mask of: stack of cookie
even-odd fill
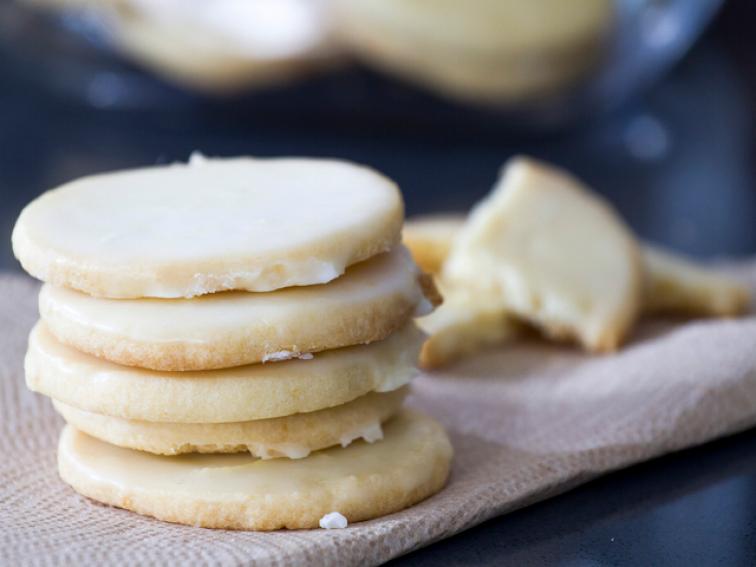
[[[339,161],[296,159],[259,160],[246,158],[219,160],[196,159],[180,164],[88,177],[42,195],[23,211],[13,233],[14,252],[28,272],[46,282],[40,293],[41,320],[31,333],[26,361],[27,386],[50,397],[68,424],[61,436],[58,457],[60,476],[79,492],[93,499],[169,521],[219,528],[265,529],[318,527],[321,518],[336,511],[353,522],[406,508],[442,488],[448,474],[452,449],[444,432],[432,419],[401,409],[423,339],[411,319],[427,307],[421,275],[405,249],[398,245],[403,217],[402,199],[394,183],[370,169]]]

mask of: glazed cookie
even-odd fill
[[[590,351],[614,351],[622,342],[638,316],[642,301],[643,272],[639,248],[632,233],[610,205],[565,172],[524,158],[515,158],[509,162],[498,185],[489,196],[474,209],[455,242],[443,272],[443,280],[454,286],[476,294],[479,300],[501,307],[536,326],[553,338],[575,338]]]
[[[419,280],[420,273],[405,248],[399,248],[351,267],[345,275],[325,285],[290,288],[266,293],[230,292],[207,295],[191,299],[142,299],[126,300],[95,298],[69,289],[44,285],[39,298],[40,313],[48,328],[60,341],[77,349],[120,364],[170,371],[224,368],[263,361],[292,358],[324,350],[381,340],[400,327],[425,304]]]
[[[741,283],[726,276],[700,266],[678,255],[647,245],[643,251],[643,260],[646,273],[646,283],[644,311],[652,313],[666,313],[696,316],[713,316],[717,317],[741,315],[747,311],[750,303],[750,295],[747,288]]]
[[[344,58],[332,40],[326,1],[320,0],[218,0],[211,2],[194,0],[24,0],[36,8],[80,14],[94,22],[97,29],[105,33],[110,46],[138,64],[154,71],[162,78],[196,90],[219,95],[231,95],[246,89],[277,84],[306,76],[317,70],[331,68]]]
[[[640,247],[644,274],[643,312],[650,314],[662,313],[709,317],[733,316],[742,314],[747,311],[750,301],[750,295],[746,287],[736,280],[672,252],[647,243],[641,243]],[[432,273],[440,273],[458,235],[466,222],[466,217],[461,214],[454,215],[440,214],[417,217],[407,220],[403,229],[403,240],[420,268]],[[446,309],[446,299],[440,315],[433,314],[425,319],[449,322],[452,308]]]
[[[429,273],[434,274],[441,272],[444,263],[450,252],[455,239],[467,220],[464,214],[440,214],[435,215],[420,216],[408,219],[404,225],[402,233],[403,242],[409,249],[415,261],[421,269]]]
[[[332,66],[339,58],[330,39],[328,20],[323,1],[311,0],[244,1],[187,2],[183,0],[120,0],[105,14],[110,38],[118,50],[163,77],[194,89],[216,93],[233,93],[247,88],[283,82],[305,75],[318,68]]]
[[[448,0],[429,2],[418,0],[336,0],[334,4],[337,23],[336,30],[344,43],[366,61],[405,79],[450,96],[478,102],[505,103],[543,96],[570,84],[594,67],[599,60],[613,20],[613,3],[609,0],[577,0],[567,3],[562,0],[475,0],[471,2]]]
[[[398,412],[408,390],[406,386],[397,390],[383,393],[373,392],[345,404],[322,410],[282,417],[233,423],[200,424],[196,423],[166,423],[124,419],[88,412],[54,400],[53,405],[69,424],[89,435],[118,446],[159,454],[172,455],[195,452],[204,453],[223,453],[247,451],[253,456],[265,459],[283,457],[296,459],[306,457],[310,452],[337,445],[344,447],[358,439],[374,442],[383,438],[381,424]]]
[[[323,284],[341,275],[346,267],[388,250],[399,241],[403,214],[402,198],[395,184],[373,170],[344,161],[297,158],[269,159],[200,159],[190,164],[174,164],[85,177],[43,194],[23,210],[13,231],[13,249],[25,269],[37,278],[55,285],[73,288],[95,296],[117,298],[159,297],[164,298],[189,297],[226,290],[269,291],[285,287]]]
[[[489,347],[499,346],[515,340],[521,336],[522,325],[503,308],[491,305],[484,301],[477,301],[474,295],[470,296],[448,290],[444,295],[444,301],[433,313],[417,319],[418,326],[429,335],[423,346],[420,357],[420,365],[426,369],[435,369],[451,363]]]
[[[40,323],[31,332],[25,364],[27,387],[80,410],[135,420],[187,423],[227,423],[278,417],[319,410],[344,404],[372,391],[384,392],[394,390],[408,383],[416,373],[415,366],[424,336],[411,322],[383,341],[324,352],[311,359],[249,365],[221,370],[186,372],[160,372],[117,365],[78,351],[59,342]]]
[[[58,453],[59,474],[76,491],[95,500],[167,521],[211,528],[262,530],[316,528],[324,515],[338,511],[352,523],[392,513],[417,503],[441,489],[448,476],[452,451],[449,440],[440,425],[430,418],[410,412],[403,412],[385,425],[385,439],[373,444],[357,442],[346,448],[334,448],[318,452],[299,460],[282,459],[260,460],[245,454],[162,456],[117,447],[96,439],[67,426],[61,436]]]

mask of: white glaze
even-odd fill
[[[402,200],[394,183],[368,168],[333,160],[299,159],[206,159],[202,165],[173,164],[86,177],[44,194],[24,209],[13,233],[14,250],[26,269],[38,278],[106,297],[186,297],[232,289],[267,291],[289,286],[322,284],[340,275],[348,265],[388,249],[399,237]]]
[[[383,341],[324,352],[309,361],[294,360],[268,364],[255,364],[220,370],[185,372],[162,372],[122,366],[79,352],[56,341],[40,323],[30,335],[26,364],[27,385],[32,389],[80,409],[111,416],[150,421],[186,423],[220,423],[256,420],[313,411],[342,404],[372,391],[392,391],[408,383],[417,373],[415,366],[424,335],[411,323]]]
[[[50,320],[51,325],[74,325],[86,335],[97,334],[107,336],[114,340],[153,344],[170,343],[212,344],[218,337],[245,334],[252,337],[257,333],[295,328],[301,331],[305,322],[315,322],[338,318],[340,313],[347,313],[349,317],[374,309],[376,305],[398,297],[410,305],[420,304],[424,298],[417,281],[418,271],[405,248],[399,248],[350,268],[345,275],[327,285],[299,287],[265,293],[231,292],[207,295],[191,299],[140,299],[124,300],[97,298],[67,288],[45,285],[40,294],[40,309],[43,319]],[[306,354],[279,348],[277,344],[270,343],[266,360],[281,360]]]

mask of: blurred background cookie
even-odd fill
[[[251,88],[288,82],[337,63],[339,59],[331,38],[330,16],[325,9],[326,0],[222,0],[214,2],[171,0],[26,0],[31,3],[48,9],[79,12],[100,25],[116,50],[145,68],[188,88],[215,94],[228,94]]]
[[[568,3],[557,0],[474,0],[470,2],[407,0],[335,0],[336,32],[346,45],[367,62],[405,79],[446,95],[477,102],[502,103],[543,96],[570,85],[601,60],[613,20],[613,3],[609,0],[576,0]]]

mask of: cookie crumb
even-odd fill
[[[265,354],[262,359],[262,363],[295,359],[306,360],[312,360],[315,356],[311,353],[303,352],[305,353],[284,350]]]
[[[348,523],[347,518],[338,512],[332,512],[325,515],[320,519],[319,524],[321,528],[326,529],[342,529],[347,527]]]

